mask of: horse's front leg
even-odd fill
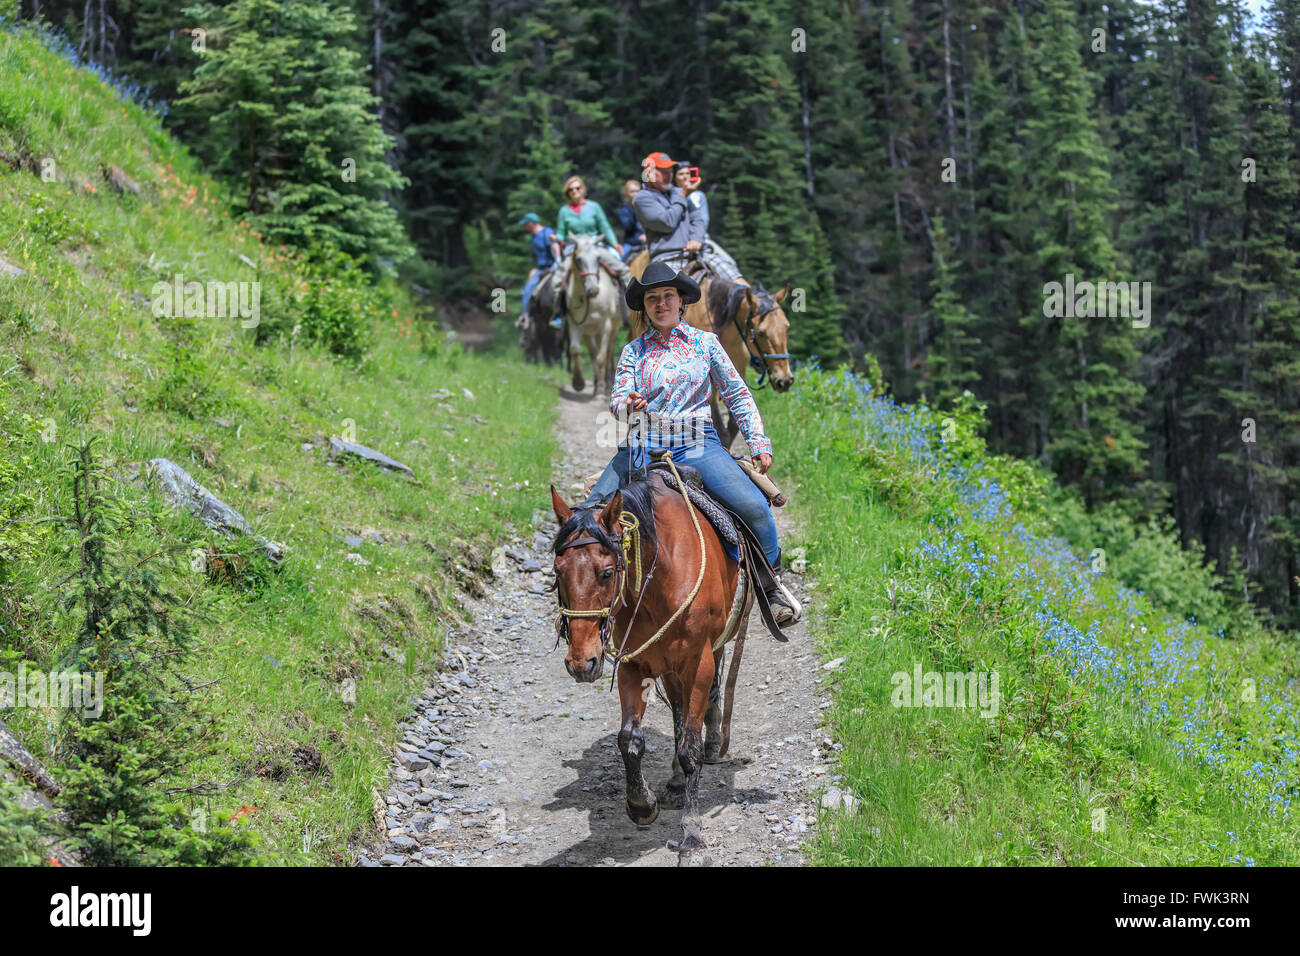
[[[642,720],[646,705],[646,696],[654,682],[634,665],[624,664],[619,670],[618,676],[622,721],[618,737],[618,745],[624,761],[626,774],[626,805],[629,818],[639,826],[647,826],[655,820],[659,811],[657,799],[644,778],[641,763],[645,748]]]
[[[612,320],[606,320],[603,324],[597,356],[596,379],[595,390],[597,395],[602,395],[608,390],[612,371],[612,352],[614,340]]]
[[[575,327],[572,323],[566,321],[566,331],[568,338],[568,350],[572,375],[571,384],[575,392],[582,393],[585,388],[585,379],[582,372],[582,337],[580,328]]]
[[[593,394],[599,395],[601,386],[601,370],[602,356],[599,351],[600,335],[593,329],[584,339],[587,352],[592,362],[593,372]],[[589,318],[587,325],[590,326],[593,320]]]

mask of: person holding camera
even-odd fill
[[[707,234],[710,218],[708,203],[705,194],[700,190],[701,180],[698,167],[691,166],[690,161],[679,161],[674,174],[674,185],[681,189],[689,204],[695,208],[701,217]]]
[[[678,270],[683,270],[690,258],[697,257],[716,275],[742,285],[748,285],[734,259],[715,241],[708,237],[701,210],[690,203],[682,189],[674,184],[674,175],[678,164],[662,152],[653,152],[642,161],[642,178],[646,186],[635,196],[634,209],[646,235],[651,262],[662,261]]]

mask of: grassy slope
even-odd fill
[[[1293,638],[1254,631],[1241,640],[1226,640],[1152,608],[1145,598],[1086,565],[1046,533],[1042,479],[1025,466],[988,457],[966,427],[950,443],[941,440],[942,417],[872,398],[855,379],[810,371],[787,398],[763,406],[786,475],[798,483],[795,499],[804,531],[809,567],[818,580],[817,632],[826,657],[845,657],[828,717],[841,744],[844,781],[863,801],[859,813],[827,815],[819,834],[815,856],[826,864],[1294,864],[1300,860],[1300,839],[1288,807],[1297,787],[1297,646]],[[895,672],[911,675],[918,662],[924,671],[999,671],[1001,703],[997,717],[982,720],[973,709],[892,706]]]
[[[493,357],[476,357],[438,340],[422,349],[411,311],[402,301],[378,328],[371,360],[360,370],[299,346],[255,346],[236,320],[156,320],[146,301],[153,283],[180,271],[188,279],[248,280],[256,276],[240,255],[266,268],[288,268],[278,254],[227,217],[221,192],[147,114],[30,38],[0,31],[0,155],[28,164],[50,155],[57,163],[58,182],[0,164],[0,254],[28,274],[0,280],[0,434],[8,465],[18,468],[11,492],[31,497],[30,513],[53,514],[67,495],[47,477],[79,433],[102,435],[113,462],[168,456],[290,552],[286,566],[251,593],[196,577],[176,582],[207,615],[199,658],[202,680],[220,679],[213,702],[223,713],[220,750],[175,786],[209,778],[232,786],[193,804],[213,811],[255,806],[247,816],[268,850],[286,862],[345,863],[346,845],[372,826],[372,787],[381,786],[398,723],[422,671],[439,661],[446,614],[454,614],[452,571],[430,545],[455,559],[454,537],[468,539],[510,523],[524,527],[544,499],[553,454],[554,376]],[[65,643],[51,585],[70,570],[56,535],[46,531],[0,593],[0,647],[16,648],[30,661],[48,663]],[[357,440],[400,458],[423,480],[419,485],[359,464],[329,468],[321,451],[305,452],[301,443],[344,433],[351,418]],[[47,732],[54,714],[31,710],[6,714],[6,720],[58,774],[58,741]],[[347,547],[338,537],[367,529],[409,533],[409,541]],[[98,170],[115,163],[143,187],[139,197],[114,193]],[[205,544],[214,540],[197,521],[179,515],[167,530],[179,540]],[[313,774],[295,766],[292,750],[319,747],[327,771]],[[411,614],[406,625],[390,609],[368,621],[356,609],[382,598]],[[356,706],[343,703],[338,681],[357,673]],[[407,653],[404,667],[382,652],[385,645]],[[357,550],[374,564],[360,567],[343,557]],[[51,443],[40,434],[52,420],[58,433]]]

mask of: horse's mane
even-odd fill
[[[738,315],[741,304],[745,298],[747,287],[715,275],[710,280],[707,298],[708,313],[712,318],[713,330],[716,332],[732,322]]]
[[[632,514],[638,522],[642,540],[653,547],[657,547],[658,542],[654,517],[653,500],[654,484],[650,475],[636,472],[618,489],[622,494],[622,509]],[[560,528],[553,541],[552,550],[557,553],[561,544],[580,531],[595,538],[617,555],[621,549],[621,543],[615,541],[599,524],[596,514],[609,502],[607,497],[602,503],[586,508],[574,508],[571,515]]]
[[[755,285],[753,289],[754,294],[759,306],[759,314],[760,316],[780,308],[780,304],[771,293],[760,285]],[[758,315],[753,318],[757,319]]]

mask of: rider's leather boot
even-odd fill
[[[801,605],[789,590],[782,584],[780,573],[781,560],[779,556],[777,561],[773,568],[775,580],[775,584],[765,592],[777,625],[783,627],[794,623],[801,618],[802,610]]]

